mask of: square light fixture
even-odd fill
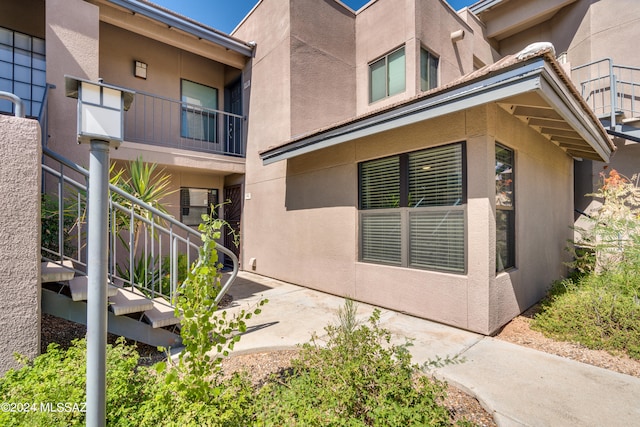
[[[146,63],[139,61],[135,60],[137,61],[134,61],[134,76],[138,78],[145,79],[147,79],[147,70],[148,66]]]
[[[125,89],[105,84],[101,82],[93,82],[81,79],[65,76],[66,96],[78,99],[78,142],[87,143],[92,139],[97,139],[107,141],[113,146],[117,147],[123,139],[123,112],[129,109],[136,93]]]

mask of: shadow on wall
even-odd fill
[[[358,195],[357,182],[357,164],[342,164],[304,171],[296,163],[300,159],[294,158],[287,160],[285,207],[289,210],[315,209],[333,207],[352,207],[357,209],[357,199]]]

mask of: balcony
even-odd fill
[[[244,117],[236,114],[205,108],[201,106],[146,93],[137,91],[131,109],[125,114],[124,129],[125,141],[200,152],[238,157],[245,157]]]

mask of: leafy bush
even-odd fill
[[[314,336],[311,342],[304,345],[299,358],[293,361],[293,371],[284,378],[269,383],[260,391],[255,420],[258,425],[284,425],[319,426],[330,425],[363,426],[450,425],[448,411],[440,404],[445,395],[443,384],[416,373],[417,366],[411,364],[410,355],[405,346],[390,345],[390,332],[379,327],[379,310],[374,311],[369,320],[369,325],[356,325],[354,306],[350,302],[340,314],[341,326],[326,326],[328,340],[325,347],[320,344],[318,338]]]
[[[578,342],[590,348],[624,352],[640,360],[640,190],[634,183],[638,178],[627,179],[612,169],[608,177],[603,176],[602,186],[593,196],[600,198],[604,204],[590,217],[591,227],[578,230],[582,238],[573,246],[579,248],[574,254],[575,261],[573,265],[579,274],[555,284],[542,305],[542,310],[534,319],[532,327],[556,339]]]
[[[0,380],[0,401],[21,404],[28,403],[33,405],[29,409],[15,412],[0,412],[0,426],[53,426],[84,425],[85,420],[84,403],[86,399],[85,389],[86,381],[86,340],[75,340],[73,344],[68,350],[62,350],[55,344],[50,344],[46,352],[27,364],[21,369],[8,371]],[[130,425],[130,420],[145,397],[142,391],[148,377],[145,370],[136,371],[138,355],[134,347],[125,345],[123,338],[115,346],[107,345],[107,417],[112,425]],[[57,403],[76,405],[78,410],[51,411],[41,407],[40,403],[50,404],[57,409]]]
[[[59,207],[58,198],[47,194],[42,194],[41,199],[41,246],[48,250],[42,250],[42,257],[52,257],[53,253],[59,252],[59,229],[60,225],[59,218]],[[65,256],[74,256],[76,249],[73,243],[73,237],[71,234],[72,229],[76,226],[76,216],[73,211],[73,206],[69,203],[65,201],[62,211],[63,221],[63,248]]]
[[[629,295],[619,286],[620,276],[609,274],[598,276],[592,274],[583,277],[576,282],[568,279],[557,283],[553,286],[547,298],[543,303],[541,312],[537,314],[532,323],[532,328],[538,330],[555,339],[577,342],[589,348],[623,352],[636,359],[640,359],[640,301],[633,295]]]

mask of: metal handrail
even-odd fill
[[[600,110],[609,117],[611,126],[616,126],[616,114],[627,113],[633,117],[637,116],[636,105],[636,100],[640,100],[640,91],[636,92],[636,88],[640,88],[640,67],[621,65],[615,64],[611,58],[603,58],[598,60],[572,68],[572,76],[582,90],[582,94],[594,112]],[[609,104],[604,103],[605,92],[609,92]],[[630,92],[625,91],[630,88]]]
[[[198,249],[201,238],[199,232],[126,192],[114,185],[110,184],[110,244],[109,277],[114,282],[144,291],[150,298],[161,297],[166,300],[165,304],[172,306],[179,291],[178,284],[178,258],[180,244],[187,257],[187,265],[190,265],[190,253]],[[58,250],[43,247],[43,259],[60,263],[67,260],[75,262],[78,273],[85,274],[86,262],[83,243],[86,239],[84,215],[88,185],[82,183],[66,174],[64,169],[67,168],[88,182],[89,174],[87,170],[61,155],[43,146],[43,155],[59,164],[59,170],[43,163],[42,167],[43,173],[58,182],[57,204],[58,208]],[[70,214],[66,210],[64,192],[71,192],[74,199],[74,238],[76,245],[72,253],[65,253],[65,241],[64,237],[65,217],[69,218]],[[128,245],[130,253],[125,257],[118,254],[118,235],[122,235],[122,230],[116,228],[116,212],[124,213],[129,219]],[[239,264],[237,257],[232,251],[216,242],[215,249],[230,257],[233,263],[233,271],[219,291],[216,303],[225,295],[238,274]],[[136,222],[144,234],[144,247],[137,254],[130,249],[134,247],[133,228]],[[162,289],[163,270],[162,264],[162,255],[169,255],[169,293]],[[134,279],[135,259],[142,255],[145,268],[144,283],[140,283],[140,277]],[[128,261],[128,277],[123,277],[118,270],[118,261]],[[168,236],[170,247],[162,247],[162,236]],[[113,199],[115,195],[127,202],[126,206]],[[141,215],[141,210],[151,214],[151,219]],[[151,269],[151,283],[148,283],[147,269]],[[151,266],[146,262],[151,259]]]
[[[0,99],[8,100],[12,102],[15,107],[15,111],[14,115],[17,117],[24,118],[25,116],[25,108],[24,103],[21,98],[14,94],[9,92],[0,91]]]
[[[244,128],[247,117],[220,110],[208,108],[195,104],[141,91],[136,91],[136,101],[125,116],[124,129],[126,141],[155,145],[179,148],[189,150],[244,157],[245,153]]]

